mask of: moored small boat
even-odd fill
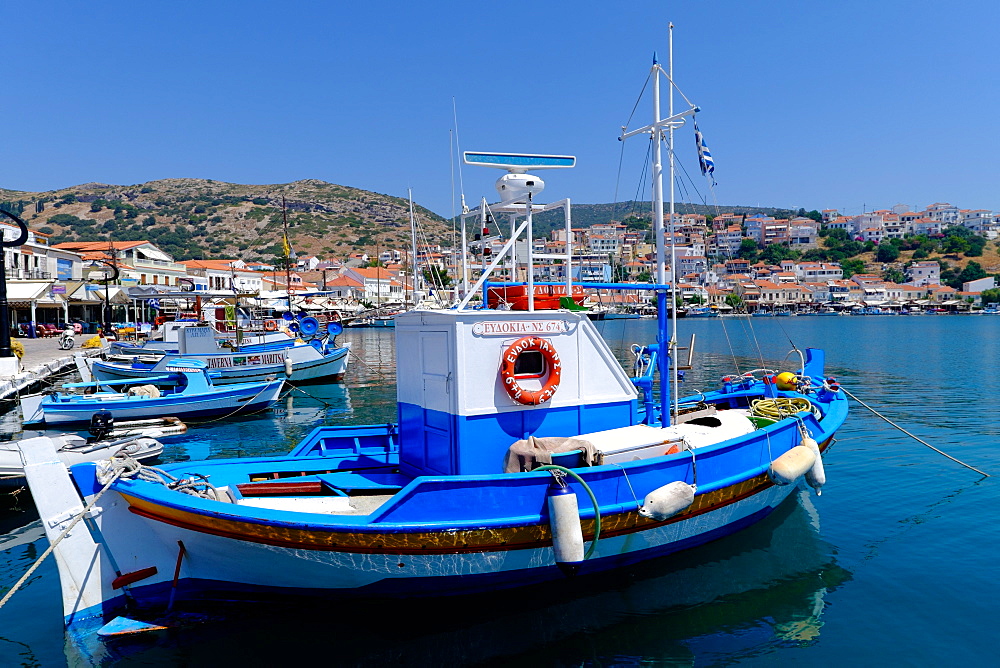
[[[140,355],[119,357],[116,361],[88,360],[89,370],[97,380],[111,381],[163,375],[175,360],[182,358],[203,361],[209,369],[219,373],[213,378],[216,385],[249,382],[265,382],[269,379],[281,377],[293,383],[318,382],[334,382],[342,380],[347,368],[349,359],[349,345],[338,346],[331,340],[313,338],[309,343],[293,341],[292,345],[278,350],[266,349],[256,352],[219,350],[210,326],[184,327],[179,334],[179,351],[146,358]]]
[[[142,463],[160,456],[164,446],[154,436],[167,435],[158,429],[144,429],[148,435],[136,434],[124,436],[117,435],[113,432],[103,439],[88,439],[77,434],[69,433],[61,434],[51,437],[57,457],[66,466],[107,459],[126,446],[131,457]],[[0,442],[0,491],[27,485],[19,449],[20,441]],[[133,426],[133,430],[140,431]],[[182,433],[182,429],[175,433]]]
[[[280,379],[254,383],[238,383],[219,387],[215,385],[213,375],[204,363],[197,360],[177,359],[164,369],[165,374],[141,379],[71,383],[61,386],[69,390],[85,390],[85,393],[60,392],[22,396],[21,401],[24,424],[78,424],[90,422],[93,415],[99,411],[109,411],[115,420],[131,420],[167,415],[188,418],[201,418],[251,412],[268,407],[279,398],[284,381]],[[127,390],[114,392],[113,387],[123,388],[129,386]]]

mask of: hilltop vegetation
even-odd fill
[[[268,261],[281,253],[282,201],[285,197],[290,241],[297,254],[339,258],[353,251],[373,252],[378,248],[401,248],[410,246],[409,204],[403,199],[315,180],[272,185],[244,185],[197,179],[167,179],[129,186],[118,186],[92,183],[56,191],[34,193],[0,190],[0,198],[21,215],[33,230],[52,235],[51,241],[150,240],[177,259],[197,259],[225,257]],[[430,244],[450,240],[450,223],[428,210],[414,205],[415,215]]]

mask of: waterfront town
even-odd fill
[[[667,280],[675,281],[681,307],[714,311],[720,314],[847,312],[856,313],[993,312],[995,304],[982,298],[996,288],[995,278],[981,269],[945,283],[941,261],[925,250],[936,246],[943,257],[957,259],[962,251],[971,257],[1000,235],[1000,221],[995,213],[936,203],[916,212],[904,205],[848,217],[832,209],[780,220],[763,214],[678,214],[665,228],[673,233],[675,267],[667,267]],[[7,293],[14,336],[43,337],[71,322],[83,333],[92,333],[104,322],[126,323],[139,330],[160,318],[171,319],[190,309],[188,292],[206,297],[205,314],[243,298],[278,310],[291,293],[301,308],[339,312],[346,319],[364,311],[401,309],[414,304],[447,303],[464,281],[459,248],[425,244],[410,248],[380,249],[377,253],[353,252],[344,257],[291,257],[287,266],[229,258],[178,260],[149,240],[49,242],[49,235],[30,229],[26,244],[6,249]],[[571,276],[574,280],[625,283],[650,281],[655,274],[655,255],[648,219],[628,219],[573,229],[569,241],[565,229],[553,229],[550,238],[534,239],[534,254],[565,255],[567,240],[572,248]],[[636,290],[590,291],[584,306],[632,313],[649,309]],[[479,235],[470,246],[464,278],[471,285],[485,265],[503,249],[504,237]],[[536,281],[565,282],[566,265],[559,259],[536,265]],[[875,262],[843,258],[845,240],[856,251],[874,251]],[[508,264],[516,281],[525,279],[520,267],[527,248],[515,246],[516,263]],[[900,260],[898,247],[917,248],[908,262]],[[958,237],[962,245],[940,244],[947,235]]]

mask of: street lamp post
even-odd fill
[[[17,216],[1,208],[0,213],[14,221],[19,226],[19,234],[14,240],[7,241],[2,227],[0,227],[0,358],[9,358],[14,357],[11,347],[9,313],[6,284],[6,256],[4,249],[8,247],[14,247],[22,245],[28,238],[28,230],[26,224]]]
[[[105,290],[105,296],[102,321],[102,331],[106,337],[111,331],[110,294],[110,282],[118,279],[120,274],[118,267],[114,261],[108,261],[100,259],[95,259],[90,266],[93,268],[100,268],[98,264],[99,263],[111,268],[112,272],[110,275],[105,271],[103,279]]]

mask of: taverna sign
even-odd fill
[[[531,335],[558,334],[569,331],[569,323],[561,320],[543,320],[539,321],[487,321],[477,322],[473,324],[472,330],[475,335],[486,336]]]

